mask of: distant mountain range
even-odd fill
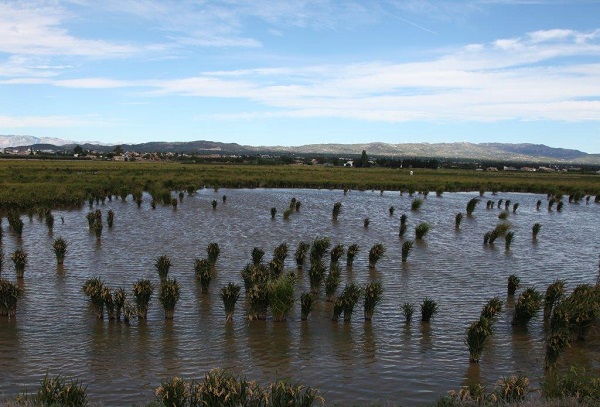
[[[364,150],[371,156],[440,158],[445,159],[491,160],[500,161],[528,162],[544,164],[553,163],[600,165],[600,154],[589,154],[578,150],[549,147],[545,145],[533,144],[481,143],[412,143],[392,144],[379,142],[360,144],[315,144],[291,147],[283,146],[247,146],[234,143],[224,143],[202,140],[186,142],[152,142],[137,144],[121,144],[123,151],[135,151],[140,153],[163,152],[212,154],[295,154],[299,155],[314,154],[322,154],[346,156],[350,157],[358,155]],[[54,138],[41,138],[29,136],[0,136],[0,148],[13,147],[32,147],[37,150],[71,150],[78,144],[87,150],[112,151],[115,146],[91,142],[77,143],[73,141]]]

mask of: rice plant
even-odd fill
[[[96,219],[94,222],[93,229],[95,233],[97,241],[98,240],[100,240],[102,235],[103,226],[101,220]]]
[[[424,201],[422,199],[416,198],[411,203],[411,210],[414,211],[418,211],[421,207],[422,206]]]
[[[494,207],[494,201],[490,200],[488,200],[486,204],[486,209],[490,209]]]
[[[516,213],[517,210],[519,206],[519,203],[517,202],[518,203],[514,203],[513,206],[512,212],[515,213]]]
[[[280,261],[283,264],[288,254],[288,247],[286,242],[282,243],[274,249],[273,254],[273,259]]]
[[[323,257],[328,251],[331,244],[330,239],[326,237],[322,238],[315,238],[312,244],[310,254],[310,258],[311,262],[316,261],[321,261]]]
[[[380,281],[369,283],[365,286],[363,291],[364,305],[364,312],[365,320],[368,321],[372,320],[375,308],[380,302],[382,297],[383,291],[382,285]]]
[[[532,228],[532,236],[533,240],[537,240],[537,237],[542,227],[540,223],[535,223]]]
[[[209,262],[214,266],[216,263],[220,254],[220,248],[218,244],[219,243],[212,242],[210,243],[209,243],[206,250],[207,252],[207,257]]]
[[[480,357],[486,341],[488,337],[492,335],[491,323],[490,320],[484,317],[480,317],[480,319],[472,323],[466,331],[466,340],[465,342],[468,346],[470,358],[470,363],[479,363]]]
[[[109,210],[107,214],[107,224],[109,228],[112,228],[114,223],[114,211],[110,210]]]
[[[253,320],[266,320],[267,313],[269,306],[269,292],[266,284],[254,284],[250,289],[247,295],[249,302],[249,310],[248,319],[252,321]]]
[[[147,319],[147,312],[151,297],[154,291],[154,287],[150,280],[144,279],[138,279],[133,285],[133,294],[136,306],[138,318],[143,319]]]
[[[127,302],[126,293],[126,291],[122,288],[117,288],[119,289],[115,290],[113,294],[115,311],[117,321],[118,320],[120,320],[125,307],[125,303]]]
[[[505,211],[508,211],[511,203],[511,199],[510,201],[509,199],[505,201]]]
[[[342,298],[338,297],[334,303],[333,310],[332,321],[333,321],[337,322],[342,314],[344,309],[344,302]]]
[[[101,293],[104,304],[105,309],[106,309],[109,320],[113,320],[116,318],[115,311],[115,306],[113,294],[108,287],[104,286],[102,289],[102,293]]]
[[[372,246],[369,252],[369,268],[375,268],[377,263],[385,253],[385,249],[384,245],[380,243],[376,243],[376,244]]]
[[[411,239],[410,241],[405,241],[402,246],[401,250],[401,254],[402,262],[406,262],[409,254],[413,247],[414,243]]]
[[[169,380],[161,383],[161,384],[155,391],[155,395],[160,404],[161,405],[173,407],[182,407],[186,406],[191,395],[190,385],[182,379],[178,377],[174,377]]]
[[[395,209],[393,205],[389,207],[388,211],[390,216],[393,216],[395,211]]]
[[[318,402],[323,404],[323,398],[319,395],[319,391],[299,384],[293,385],[280,379],[279,381],[269,384],[267,400],[269,406],[304,406],[309,407]]]
[[[559,212],[561,212],[563,208],[564,204],[562,201],[560,201],[557,203],[556,210]]]
[[[270,210],[271,215],[271,219],[275,219],[275,218],[277,211],[276,207],[272,207]]]
[[[268,267],[270,272],[270,276],[273,280],[277,278],[283,273],[284,269],[284,263],[281,259],[277,258],[273,258],[268,264]]]
[[[52,232],[55,220],[54,217],[50,211],[48,211],[45,216],[45,222],[47,227],[50,232]]]
[[[560,355],[569,344],[570,342],[568,329],[560,330],[552,331],[548,334],[546,338],[545,353],[545,368],[550,369],[556,367],[557,362]]]
[[[335,297],[335,293],[341,281],[341,274],[339,266],[333,263],[325,280],[325,286],[326,302],[333,302]]]
[[[24,250],[20,249],[16,249],[11,256],[11,260],[13,261],[17,279],[23,279],[25,269],[28,263],[28,255]]]
[[[295,211],[298,212],[299,212],[302,204],[301,201],[297,200],[295,204]]]
[[[10,318],[16,315],[16,309],[18,300],[22,294],[22,290],[15,284],[11,282],[6,280],[0,279],[0,316],[7,316]]]
[[[414,307],[412,304],[408,303],[404,303],[401,308],[402,312],[405,317],[405,323],[410,324],[412,320],[412,317],[414,313]]]
[[[167,276],[169,271],[172,264],[170,259],[167,255],[163,255],[159,257],[158,257],[155,262],[155,267],[161,279],[165,279]]]
[[[53,241],[53,248],[56,258],[58,266],[59,265],[63,265],[65,256],[67,252],[68,245],[67,242],[61,237],[59,237]]]
[[[542,203],[541,199],[540,201],[539,199],[536,203],[536,210],[539,211],[541,207]]]
[[[78,380],[73,380],[68,382],[60,376],[50,377],[47,372],[44,378],[43,378],[34,398],[31,402],[31,405],[48,406],[85,406],[89,405],[86,387],[81,384]],[[27,401],[26,405],[30,405]]]
[[[209,286],[212,279],[212,272],[213,268],[211,263],[207,259],[203,258],[201,259],[195,259],[194,265],[194,269],[196,278],[200,281],[201,289],[202,293],[208,293]]]
[[[159,292],[159,300],[163,307],[165,314],[165,319],[173,319],[176,305],[180,298],[180,288],[179,284],[176,279],[168,279],[168,278],[161,281],[161,284]]]
[[[247,264],[241,273],[244,283],[245,292],[248,293],[254,285],[266,285],[271,277],[271,272],[268,266],[262,263],[258,265]]]
[[[553,206],[556,202],[557,201],[553,198],[548,201],[548,211],[552,211]]]
[[[269,306],[271,310],[271,313],[275,322],[280,322],[285,321],[292,309],[294,304],[294,293],[295,289],[294,282],[295,284],[294,277],[289,274],[287,275],[283,275],[276,279],[269,282],[267,289],[268,291]]]
[[[501,312],[503,303],[499,297],[494,297],[487,302],[482,309],[481,313],[481,317],[489,320],[491,324],[494,322],[494,318],[497,313]]]
[[[514,238],[514,232],[510,231],[505,236],[505,250],[509,252],[510,248],[512,242]]]
[[[498,219],[502,220],[506,220],[508,218],[509,214],[509,212],[507,211],[503,211],[498,215]]]
[[[105,302],[103,296],[104,286],[102,281],[98,278],[90,278],[85,282],[83,286],[83,290],[84,294],[88,297],[93,307],[96,314],[96,319],[103,319],[104,315],[104,308]]]
[[[340,258],[344,255],[345,251],[344,245],[342,244],[338,244],[332,248],[330,252],[331,262],[332,264],[336,264],[338,263]]]
[[[467,203],[466,210],[467,216],[471,216],[480,200],[479,198],[473,198]]]
[[[337,221],[339,214],[340,214],[342,205],[341,202],[336,202],[333,207],[332,214],[332,219],[335,221]]]
[[[570,296],[565,299],[564,303],[568,315],[569,329],[577,339],[581,341],[585,340],[591,328],[600,316],[600,287],[587,284],[579,284],[573,291]]]
[[[429,224],[425,222],[421,222],[420,224],[416,226],[415,231],[416,240],[417,239],[423,239],[430,229],[430,225]]]
[[[526,326],[529,321],[537,314],[542,304],[542,295],[533,288],[530,287],[524,290],[520,295],[514,309],[512,323],[513,326]]]
[[[221,287],[220,296],[223,302],[226,317],[226,321],[232,321],[236,303],[240,295],[241,287],[240,285],[237,285],[231,282],[230,282],[225,286]]]
[[[364,228],[368,228],[370,223],[370,219],[367,217],[368,218],[364,218],[363,222],[363,226]]]
[[[513,274],[508,277],[507,289],[508,295],[514,295],[516,291],[519,287],[520,282],[520,278]]]
[[[548,321],[556,304],[561,300],[564,295],[565,284],[563,280],[559,280],[557,279],[551,284],[547,287],[545,294],[544,301],[544,308],[543,315],[545,321]]]
[[[497,206],[498,209],[500,209],[503,202],[503,199],[499,199]]]
[[[461,212],[460,212],[455,215],[455,229],[459,229],[464,216]]]
[[[430,321],[433,316],[438,310],[438,306],[436,302],[426,297],[423,301],[421,305],[421,321],[424,322],[430,322]]]
[[[359,245],[357,244],[351,244],[348,248],[346,254],[346,263],[347,267],[352,267],[353,265],[354,260],[359,251]]]
[[[298,268],[304,267],[303,266],[306,258],[306,254],[307,254],[310,248],[310,244],[306,242],[300,241],[302,242],[299,242],[298,246],[294,254],[294,257]]]
[[[14,231],[17,238],[21,240],[22,236],[23,228],[24,224],[19,215],[17,212],[12,211],[8,213],[7,217],[9,224],[10,228]]]
[[[342,300],[343,311],[344,315],[344,322],[350,322],[356,304],[360,298],[362,292],[359,286],[353,283],[351,283],[346,285],[344,289],[338,299]]]
[[[528,393],[529,381],[526,376],[521,375],[517,376],[504,377],[496,383],[496,391],[494,393],[499,400],[504,403],[513,403],[517,404],[523,401]]]
[[[314,299],[312,294],[307,292],[303,292],[300,297],[301,309],[301,320],[303,321],[307,320],[308,317],[312,310]]]
[[[254,247],[251,253],[252,261],[253,265],[259,265],[261,262],[263,258],[265,253],[263,249],[258,247]]]
[[[286,208],[283,214],[283,219],[285,220],[289,220],[289,218],[291,215],[293,211],[291,208]]]
[[[314,294],[318,294],[320,287],[323,282],[325,278],[326,272],[326,268],[322,261],[318,260],[312,262],[309,271],[309,276],[311,291]]]
[[[211,203],[212,209],[215,210],[216,210],[218,203],[216,199],[213,199]]]

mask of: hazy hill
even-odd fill
[[[246,146],[235,143],[222,143],[214,141],[199,140],[187,142],[150,142],[139,144],[121,144],[123,151],[134,151],[142,153],[157,152],[193,153],[206,154],[293,154],[301,155],[312,154],[324,154],[344,156],[357,156],[364,150],[371,156],[418,157],[453,159],[485,160],[527,162],[544,164],[553,163],[586,164],[600,165],[600,154],[590,154],[572,149],[555,148],[544,145],[534,144],[481,143],[479,144],[462,142],[452,143],[409,143],[393,144],[380,142],[359,144],[313,144],[298,146]],[[25,136],[0,136],[0,147],[32,146],[36,149],[50,149],[53,144],[57,150],[72,150],[77,144],[73,141]],[[92,143],[80,143],[81,147],[87,150],[112,151],[115,146]]]

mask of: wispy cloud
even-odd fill
[[[0,127],[9,128],[57,128],[76,127],[97,126],[106,125],[108,121],[96,118],[86,117],[54,116],[12,116],[0,115]]]

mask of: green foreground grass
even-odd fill
[[[186,164],[171,162],[143,162],[0,160],[0,209],[24,209],[42,206],[48,207],[73,206],[81,205],[91,197],[98,197],[145,191],[155,194],[164,191],[210,188],[316,188],[337,189],[447,192],[466,191],[495,191],[558,194],[600,195],[600,177],[594,174],[523,172],[478,172],[470,170],[446,169],[420,169],[354,168],[311,166],[264,166],[240,164]]]

